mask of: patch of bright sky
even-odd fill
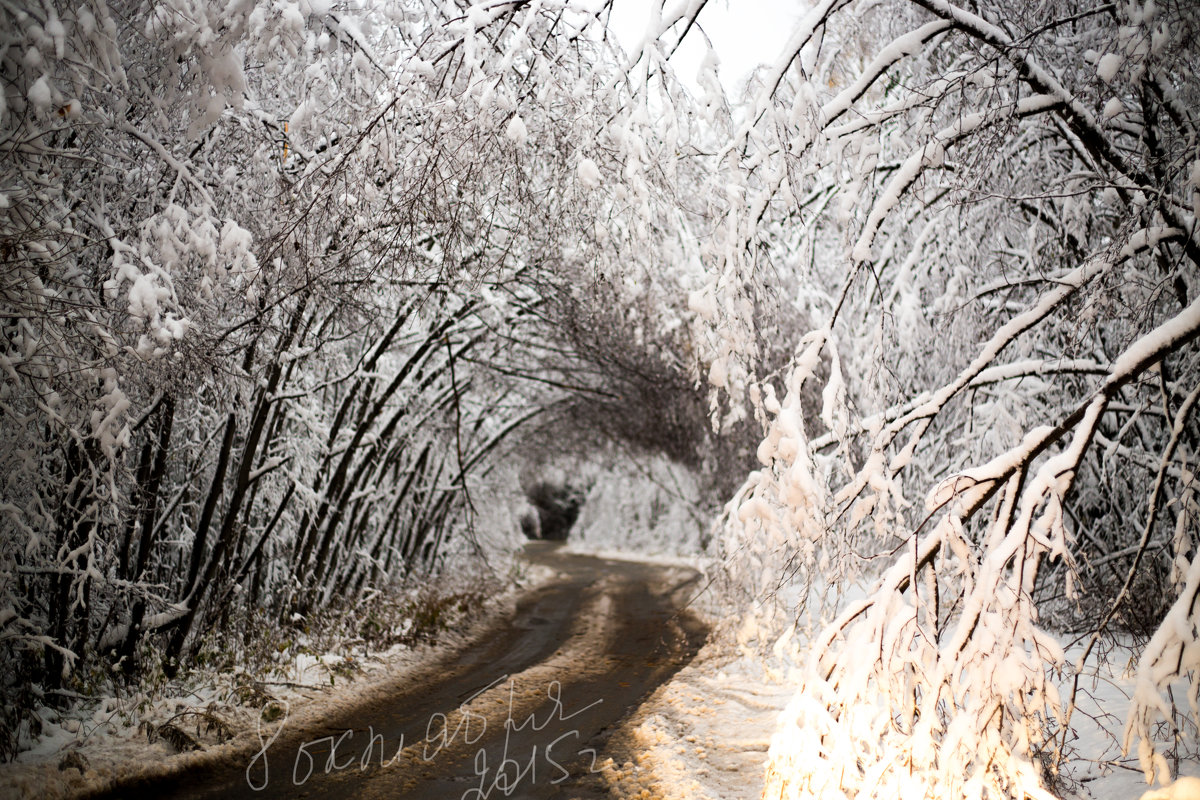
[[[745,80],[756,67],[775,61],[799,19],[808,8],[802,0],[709,0],[699,15],[698,24],[710,40],[719,61],[718,75],[726,92],[734,102],[740,99]],[[650,14],[650,3],[645,0],[615,0],[610,25],[619,42],[628,50],[637,46],[645,35]],[[704,55],[703,38],[694,29],[670,60],[676,73],[690,88],[696,86],[695,78]]]

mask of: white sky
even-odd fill
[[[720,62],[718,74],[726,91],[734,100],[748,74],[760,64],[773,62],[782,49],[797,20],[808,8],[802,0],[709,0],[699,17],[699,25],[710,39]],[[626,50],[640,42],[646,31],[649,9],[647,0],[616,0],[610,26]],[[702,39],[694,29],[671,60],[677,75],[689,85],[695,86],[695,77],[703,54]]]

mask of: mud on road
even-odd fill
[[[604,772],[612,762],[621,763],[632,754],[609,752],[609,737],[653,690],[694,658],[708,630],[684,605],[697,588],[698,574],[682,568],[596,558],[563,552],[556,543],[532,542],[526,546],[526,560],[555,569],[559,577],[523,595],[513,613],[462,648],[426,668],[419,679],[399,684],[365,705],[342,709],[315,724],[282,727],[256,751],[217,765],[208,764],[168,776],[127,784],[105,793],[103,797],[210,798],[412,798],[416,800],[483,800],[487,798],[602,798],[608,796]]]

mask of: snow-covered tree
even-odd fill
[[[571,281],[621,282],[607,271],[619,262],[625,277],[632,226],[648,237],[649,205],[634,207],[604,185],[619,164],[595,135],[619,106],[610,95],[621,74],[597,14],[559,3],[496,3],[483,7],[406,3],[144,3],[133,1],[69,6],[53,2],[3,9],[0,193],[3,341],[0,550],[5,708],[0,749],[9,755],[36,722],[31,710],[86,686],[95,665],[118,664],[131,676],[155,658],[173,675],[213,629],[241,625],[258,612],[283,620],[437,565],[447,541],[471,535],[470,477],[522,426],[560,405],[564,387],[530,379],[554,331]],[[648,327],[656,305],[646,299],[635,312]],[[658,250],[650,247],[635,264],[649,270]]]
[[[1083,671],[1095,640],[1116,628],[1150,624],[1125,743],[1138,746],[1148,778],[1166,769],[1155,753],[1153,722],[1181,714],[1162,694],[1167,682],[1194,671],[1196,528],[1193,469],[1200,334],[1196,48],[1197,11],[1191,4],[852,2],[825,0],[809,6],[780,57],[747,86],[748,101],[718,122],[730,136],[711,160],[712,194],[724,202],[705,260],[710,282],[694,307],[712,321],[710,380],[737,406],[746,396],[766,425],[760,463],[728,508],[723,545],[735,577],[758,594],[795,579],[836,598],[835,618],[822,626],[819,608],[798,609],[815,628],[812,661],[773,746],[765,796],[1019,796],[1053,780],[1069,745],[1073,696],[1058,696],[1053,674]],[[802,277],[790,301],[809,324],[782,381],[756,373],[755,297],[781,269]],[[660,53],[692,24],[701,4],[663,18]],[[1042,625],[1084,633],[1084,645],[1071,661]],[[1169,610],[1134,598],[1145,581],[1178,600]],[[860,599],[842,601],[839,587],[866,583]]]
[[[1165,771],[1153,730],[1194,713],[1165,699],[1164,686],[1194,671],[1200,565],[1194,473],[1200,369],[1197,11],[1191,2],[819,0],[808,5],[779,59],[751,78],[742,103],[725,96],[711,52],[685,89],[671,58],[686,38],[703,45],[702,2],[649,5],[645,38],[625,53],[611,46],[611,2],[164,2],[44,2],[2,8],[0,115],[0,415],[0,664],[6,674],[2,750],[11,754],[33,708],[109,661],[135,674],[154,642],[173,671],[213,628],[228,628],[256,608],[282,620],[435,565],[448,540],[470,541],[471,479],[516,431],[587,429],[699,467],[715,487],[741,480],[740,435],[759,426],[758,468],[735,491],[717,541],[731,583],[756,596],[789,584],[816,647],[770,756],[768,796],[1036,795],[1069,755],[1073,697],[1055,692],[1055,673],[1081,674],[1106,634],[1130,630],[1139,641],[1138,690],[1124,737],[1151,777]],[[1068,658],[1049,628],[1082,636]]]

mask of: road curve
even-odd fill
[[[622,719],[696,654],[707,632],[702,622],[681,606],[698,577],[692,570],[567,554],[553,543],[533,542],[526,546],[526,560],[554,568],[559,577],[523,595],[514,613],[462,649],[429,666],[420,680],[399,686],[366,706],[347,708],[302,729],[286,726],[259,751],[220,765],[209,764],[164,777],[126,783],[95,797],[116,798],[147,797],[193,800],[224,798],[409,798],[413,800],[597,798],[607,797],[603,775],[608,737]]]

